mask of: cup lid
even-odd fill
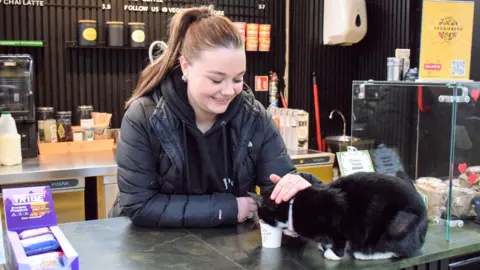
[[[122,25],[125,24],[121,21],[107,21],[106,24],[118,25]]]

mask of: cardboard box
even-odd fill
[[[79,261],[78,254],[57,225],[57,220],[54,208],[51,190],[49,186],[41,186],[39,187],[31,187],[8,189],[3,189],[4,210],[7,229],[8,251],[8,257],[9,269],[29,270],[33,269],[28,265],[28,260],[18,234],[26,230],[48,227],[51,231],[60,245],[60,249],[64,253],[63,260],[64,267],[59,269],[66,269],[79,270]]]

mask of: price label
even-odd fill
[[[359,172],[374,172],[375,170],[368,150],[358,150],[353,147],[349,147],[347,152],[338,152],[336,153],[340,169],[341,175],[344,176],[350,175]]]
[[[397,149],[389,148],[381,144],[378,149],[371,150],[370,152],[375,168],[376,172],[386,175],[395,176],[398,171],[403,171],[403,166],[396,150]]]
[[[111,4],[102,4],[102,10],[111,10]]]
[[[264,4],[258,4],[258,9],[260,10],[264,10],[266,7],[266,5]]]

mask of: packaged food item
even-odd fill
[[[465,173],[469,174],[470,173],[476,174],[480,174],[480,166],[470,166],[472,167],[468,167],[465,172]]]
[[[56,113],[57,119],[57,138],[58,142],[68,142],[73,141],[72,127],[71,116],[72,115],[71,111],[59,111]]]
[[[31,256],[28,257],[28,263],[30,267],[31,270],[43,270],[58,269],[63,267],[64,266],[63,259],[64,255],[63,252],[50,252],[48,253]]]
[[[20,239],[24,239],[33,237],[47,234],[51,234],[51,233],[50,229],[46,227],[42,227],[42,228],[33,229],[29,230],[26,230],[20,233],[19,234]]]
[[[96,112],[93,112],[92,114],[94,122],[93,131],[94,129],[93,135],[95,140],[101,140],[108,139],[108,130],[110,127],[112,114]]]
[[[464,218],[477,216],[474,210],[474,206],[472,204],[472,200],[477,196],[477,191],[467,188],[452,187],[452,193],[451,214],[454,216]]]
[[[441,217],[443,212],[447,208],[445,207],[446,203],[448,194],[448,186],[440,179],[435,178],[431,177],[424,177],[416,180],[416,184],[415,185],[418,191],[425,196],[428,206],[428,219],[432,221],[437,219]]]
[[[55,238],[53,234],[45,234],[47,235],[43,235],[20,240],[21,244],[24,248],[25,254],[28,256],[39,254],[41,253],[54,251],[59,247],[59,243],[58,242]]]

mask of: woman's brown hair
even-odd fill
[[[168,47],[161,56],[143,70],[140,75],[136,86],[131,97],[126,104],[127,108],[132,102],[148,93],[157,85],[176,64],[179,57],[183,56],[186,60],[190,62],[195,60],[203,50],[219,47],[232,48],[243,48],[243,39],[238,30],[229,19],[225,17],[214,15],[214,10],[212,6],[209,7],[198,7],[185,9],[173,16],[169,26],[169,39],[167,43]]]

